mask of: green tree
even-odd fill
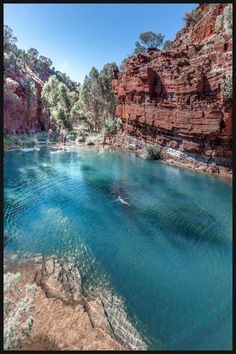
[[[77,101],[78,103],[79,97],[79,91],[77,88],[75,91],[71,91],[69,95],[70,97],[70,101],[72,106],[73,108],[73,106]]]
[[[27,51],[27,55],[28,63],[32,68],[32,69],[36,68],[36,65],[38,61],[38,57],[39,53],[35,48],[31,48]]]
[[[138,40],[135,44],[135,47],[134,54],[144,53],[150,48],[156,48],[160,47],[163,43],[164,37],[164,35],[160,33],[154,33],[150,31],[148,32],[144,32],[140,34],[139,38],[140,42]]]
[[[97,132],[104,128],[108,119],[114,119],[115,107],[115,99],[114,95],[112,91],[112,74],[113,70],[119,69],[115,63],[109,63],[104,65],[103,69],[99,72],[95,67],[92,68],[88,76],[86,76],[83,84],[80,89],[79,100],[74,105],[72,109],[71,113],[75,119],[85,123],[90,131]]]
[[[25,58],[26,54],[25,50],[19,49],[18,50],[18,57],[22,60],[26,59]]]
[[[9,51],[13,51],[15,54],[17,50],[16,41],[17,43],[17,39],[14,35],[13,37],[13,31],[8,25],[4,25],[4,42],[3,40],[4,46],[4,51],[9,52]]]
[[[66,85],[62,83],[61,82],[58,86],[59,96],[59,100],[64,110],[68,115],[71,108],[70,95],[70,91]]]
[[[112,90],[112,74],[113,70],[118,70],[116,63],[112,62],[114,63],[109,63],[104,65],[103,69],[100,72],[100,77],[102,90],[102,94],[104,101],[106,111],[109,116],[113,116],[115,111],[115,97]]]
[[[136,41],[135,45],[134,54],[142,54],[146,52],[146,48],[143,46],[137,41]]]
[[[65,111],[62,107],[58,106],[56,111],[56,115],[57,119],[61,121],[65,121],[66,117]]]
[[[39,58],[40,63],[44,64],[44,65],[49,67],[53,64],[52,63],[51,59],[48,58],[44,56],[40,55]]]
[[[4,26],[4,36],[3,41],[4,47],[4,70],[7,71],[11,72],[18,71],[17,57],[18,49],[16,45],[17,39],[17,38],[13,36],[13,32],[11,28],[9,26],[5,25]]]
[[[56,76],[51,76],[48,81],[44,84],[41,96],[46,105],[50,108],[51,107],[56,106],[56,105],[58,101],[58,89],[57,89],[60,82],[57,80]]]
[[[87,84],[85,86],[85,90],[89,90],[90,91],[86,94],[89,99],[88,101],[87,99],[88,104],[87,109],[88,107],[88,112],[87,117],[88,121],[93,128],[93,132],[98,132],[101,128],[101,124],[103,112],[103,103],[102,88],[100,75],[98,71],[94,66],[90,71],[89,76],[89,80]]]
[[[70,117],[71,119],[70,113],[72,106],[70,99],[70,91],[68,87],[63,83],[59,81],[55,75],[49,78],[49,79],[44,85],[41,96],[44,104],[45,110],[49,111],[50,120],[55,123],[60,128],[64,128],[62,127],[68,128],[71,126],[70,121]]]
[[[17,60],[16,55],[11,51],[7,52],[4,52],[4,70],[7,71],[12,71],[16,68],[16,64]]]
[[[30,78],[26,78],[26,83],[25,83],[27,98],[27,106],[28,110],[30,109],[35,102],[36,98],[36,87],[34,81]]]
[[[48,112],[50,119],[51,125],[50,127],[55,130],[64,131],[64,129],[72,129],[72,123],[75,123],[79,117],[78,114],[79,91],[77,90],[73,91],[65,84],[58,79],[56,75],[52,75],[44,85],[41,95],[44,106],[44,110]]]
[[[69,78],[70,77],[60,71],[54,69],[56,68],[52,68],[52,71],[53,75],[56,75],[57,79],[63,83],[71,90],[75,90],[76,88],[76,83]]]
[[[198,22],[200,21],[203,16],[203,14],[201,8],[196,8],[189,12],[186,12],[183,18],[187,26],[193,26]]]

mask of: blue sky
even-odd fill
[[[119,65],[123,58],[132,53],[140,33],[146,31],[160,32],[165,35],[165,39],[173,40],[177,31],[183,27],[183,16],[186,11],[190,11],[198,5],[194,4],[4,4],[4,23],[11,27],[18,40],[18,47],[27,50],[31,47],[36,48],[40,54],[50,58],[55,68],[67,73],[75,81],[83,82],[84,77],[94,65],[99,71],[105,63],[115,62]]]

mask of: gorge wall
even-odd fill
[[[23,60],[18,59],[18,63],[17,70],[15,66],[9,69],[4,71],[4,133],[7,134],[34,133],[39,131],[46,130],[48,118],[42,111],[41,93],[44,83],[49,77],[51,74],[47,66],[40,74],[42,75],[36,75]]]
[[[161,51],[157,49],[150,49],[144,54],[139,54],[128,59],[122,73],[117,71],[113,72],[113,91],[116,97],[116,115],[123,120],[123,130],[129,135],[151,142],[155,142],[163,146],[214,161],[220,165],[230,166],[232,155],[232,98],[226,98],[222,93],[225,84],[224,80],[232,80],[232,4],[201,4],[197,7],[203,16],[197,23],[187,22],[185,28],[178,33],[171,49],[166,51]]]

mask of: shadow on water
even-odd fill
[[[135,208],[138,215],[152,223],[156,228],[156,230],[164,230],[168,238],[175,242],[177,237],[185,238],[190,241],[193,241],[197,244],[203,241],[213,244],[221,244],[230,247],[231,245],[231,240],[225,237],[224,229],[222,225],[210,214],[206,210],[200,209],[181,207],[176,208],[172,207],[161,206],[158,210],[146,207],[142,208]],[[170,235],[176,235],[174,237]]]
[[[96,168],[92,166],[87,164],[81,163],[80,166],[81,171],[83,171],[88,172],[86,171],[92,172],[96,172],[97,170]]]
[[[86,183],[88,187],[94,189],[98,192],[104,195],[110,195],[112,191],[112,180],[110,176],[106,175],[84,175],[84,182]]]

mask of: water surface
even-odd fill
[[[4,239],[5,255],[9,252],[55,254],[75,257],[83,270],[87,283],[105,284],[124,299],[128,315],[145,339],[149,349],[175,350],[188,349],[231,349],[232,335],[232,202],[232,188],[230,183],[212,176],[207,176],[157,162],[143,160],[132,154],[90,149],[75,149],[70,151],[50,150],[44,149],[40,151],[5,153],[4,164]],[[120,195],[133,207],[127,208],[115,200]]]

